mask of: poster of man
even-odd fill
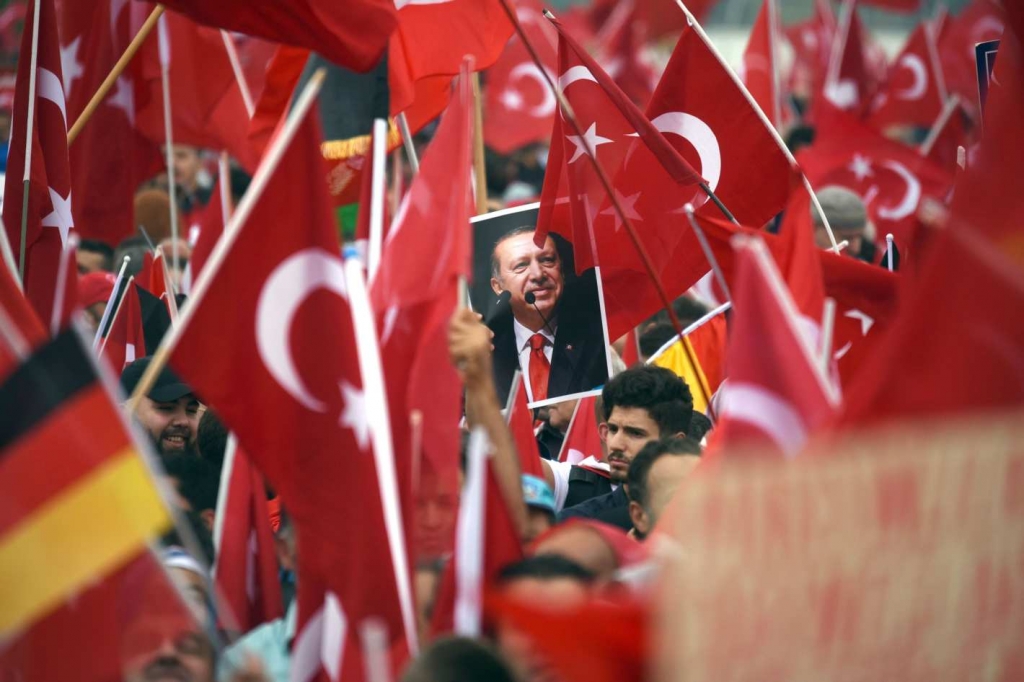
[[[610,365],[603,310],[599,294],[597,273],[592,269],[576,276],[571,245],[556,235],[550,236],[542,247],[534,244],[534,232],[539,205],[535,203],[492,213],[474,218],[474,284],[470,292],[472,307],[481,313],[493,333],[495,382],[501,401],[507,400],[515,372],[521,370],[530,407],[536,407],[596,391],[607,381]]]

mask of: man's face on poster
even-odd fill
[[[534,320],[538,309],[548,321],[553,317],[564,286],[561,260],[553,240],[548,236],[542,249],[534,244],[534,232],[528,231],[504,238],[496,244],[493,256],[496,272],[492,273],[491,285],[493,292],[499,295],[507,290],[510,294],[510,304],[515,318],[535,331],[539,329],[539,325],[527,324],[527,320]],[[532,293],[535,298],[533,305],[526,302],[527,293]]]

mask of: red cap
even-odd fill
[[[111,272],[92,272],[79,277],[78,284],[78,303],[80,307],[85,308],[100,302],[108,301],[112,292],[116,278]]]

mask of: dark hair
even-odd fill
[[[665,456],[700,456],[702,450],[699,442],[691,438],[668,438],[647,443],[637,454],[630,463],[627,476],[627,485],[628,495],[631,500],[646,508],[649,501],[648,494],[649,473],[655,462]]]
[[[688,437],[698,442],[702,440],[708,432],[712,429],[713,425],[710,419],[704,414],[694,409],[687,433]]]
[[[697,321],[709,312],[708,307],[695,299],[685,295],[675,299],[672,305],[674,311],[682,326],[685,327]]]
[[[465,637],[450,636],[437,639],[425,649],[409,664],[401,678],[401,682],[515,682],[515,678],[509,666],[492,646],[481,641]]]
[[[98,240],[88,239],[82,239],[78,245],[77,250],[100,254],[103,258],[102,265],[102,269],[109,272],[113,267],[114,249],[106,243]]]
[[[558,554],[542,554],[529,557],[507,565],[499,571],[497,582],[503,584],[522,578],[554,579],[561,578],[571,578],[587,584],[591,583],[595,578],[595,574],[578,563]]]
[[[491,253],[491,276],[500,281],[501,265],[497,256],[497,250],[501,243],[507,240],[520,235],[535,232],[535,227],[530,225],[514,227],[502,235],[495,243]]]
[[[186,526],[190,529],[202,556],[195,557],[207,570],[215,556],[215,551],[212,533],[208,529],[202,518],[196,512],[184,511],[181,516]],[[189,548],[177,526],[173,526],[159,540],[160,547],[171,547],[175,546]],[[190,554],[194,552],[189,549]]]
[[[219,487],[219,477],[209,462],[195,456],[182,456],[165,459],[164,464],[167,475],[174,478],[177,482],[178,492],[189,504],[194,512],[198,513],[207,510],[216,509]]]
[[[615,407],[645,409],[651,418],[658,425],[660,437],[666,437],[679,433],[688,434],[693,410],[693,399],[687,384],[670,370],[652,365],[644,365],[625,370],[607,382],[602,392],[605,420],[609,419]]]
[[[210,463],[216,470],[220,471],[223,464],[229,432],[213,411],[207,408],[200,419],[197,429],[196,446],[201,458]]]
[[[645,358],[649,358],[655,354],[660,348],[673,339],[677,339],[677,335],[671,324],[664,322],[658,322],[648,328],[639,336],[638,343],[640,354]]]

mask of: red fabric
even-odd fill
[[[916,219],[916,213],[922,197],[944,200],[954,180],[950,174],[936,167],[914,150],[880,135],[842,112],[825,109],[819,115],[819,134],[813,146],[803,150],[797,155],[800,164],[813,186],[820,188],[829,185],[842,185],[863,198],[870,218],[877,228],[876,242],[883,245],[886,233],[892,233],[899,247],[909,242]]]
[[[782,67],[776,63],[776,56],[779,52],[777,29],[779,20],[774,0],[764,0],[754,24],[743,57],[741,72],[741,77],[746,87],[755,101],[775,127],[781,128],[782,122],[781,102],[783,93],[779,91],[778,72]]]
[[[283,615],[283,606],[275,545],[263,478],[241,449],[236,448],[231,469],[222,473],[229,478],[224,501],[218,501],[219,523],[221,527],[217,548],[213,577],[220,595],[226,603],[240,632],[247,632],[253,628]]]
[[[831,418],[839,402],[838,392],[821,368],[820,351],[812,345],[801,330],[797,310],[767,248],[760,242],[753,241],[736,246],[737,280],[732,290],[735,310],[732,318],[727,360],[728,378],[720,403],[716,445],[721,452],[739,444],[758,445],[761,453],[788,456],[797,454],[811,434]]]
[[[310,54],[307,49],[282,45],[277,48],[266,67],[263,89],[255,103],[254,113],[249,123],[248,138],[253,149],[261,156],[288,109],[295,90]]]
[[[936,139],[926,157],[930,161],[948,173],[955,173],[958,167],[957,162],[958,148],[963,146],[966,150],[970,148],[970,130],[967,112],[962,103],[958,103],[955,109],[938,132]]]
[[[202,0],[171,0],[164,4],[169,8],[187,15],[199,23],[264,38],[275,42],[306,48],[317,52],[340,66],[359,71],[368,71],[378,62],[397,23],[396,11],[393,0],[346,0],[339,2],[328,0],[223,0],[213,3]]]
[[[598,423],[594,415],[596,396],[591,396],[580,399],[574,417],[566,434],[561,452],[559,456],[559,461],[575,464],[591,456],[598,460],[603,460],[602,440],[598,428]]]
[[[949,91],[960,96],[966,108],[976,120],[980,120],[978,109],[978,91],[975,50],[976,44],[1000,38],[1003,31],[1005,19],[1004,11],[995,0],[973,0],[961,12],[947,21],[939,42],[940,59]]]
[[[830,51],[836,31],[836,21],[829,0],[814,0],[814,13],[810,19],[790,26],[784,31],[794,50],[794,60],[788,81],[788,89],[804,96],[808,96],[819,91],[823,84],[830,57]]]
[[[636,331],[635,328],[625,334],[625,341],[623,351],[621,358],[628,369],[639,363],[639,349]]]
[[[843,111],[848,111],[858,116],[862,114],[873,99],[877,84],[872,75],[866,42],[867,36],[856,9],[855,0],[851,0],[854,4],[847,22],[841,17],[835,38],[841,45],[837,63],[834,53],[830,62],[830,72],[826,77],[820,98]]]
[[[499,0],[453,0],[439,4],[417,0],[405,0],[398,3],[398,26],[390,40],[388,57],[390,105],[393,114],[403,111],[415,100],[414,82],[429,76],[454,75],[459,72],[464,56],[471,55],[474,59],[473,70],[481,70],[491,66],[499,57],[513,29]]]
[[[249,116],[220,31],[197,24],[185,17],[172,12],[161,18],[162,23],[166,18],[173,139],[175,143],[228,151],[247,171],[253,172],[259,160],[258,151],[251,146],[247,132]],[[146,42],[137,56],[141,90],[136,101],[136,125],[140,132],[152,141],[162,144],[166,139],[160,57],[159,29],[158,35]]]
[[[634,20],[640,27],[641,41],[645,43],[676,35],[687,26],[685,15],[675,3],[668,3],[657,0],[634,0],[635,12]],[[590,22],[594,32],[600,31],[605,25],[609,17],[621,3],[616,0],[595,0],[589,14]],[[685,3],[687,8],[698,20],[702,22],[717,0],[692,0]]]
[[[136,189],[141,182],[164,168],[164,162],[158,145],[142,136],[135,128],[135,85],[130,68],[94,113],[69,150],[74,214],[77,229],[83,239],[96,239],[114,246],[138,231],[134,219],[133,197]],[[64,63],[68,69],[65,86],[69,125],[78,118],[134,35],[129,17],[131,3],[81,2],[63,0],[57,4]],[[121,10],[116,17],[109,14],[116,5]]]
[[[224,231],[225,225],[224,210],[221,197],[221,184],[218,180],[215,184],[210,200],[203,209],[194,227],[198,229],[198,234],[193,244],[188,266],[191,284],[193,288],[212,252]]]
[[[11,273],[5,263],[0,260],[0,306],[13,327],[13,331],[21,335],[28,344],[28,350],[33,349],[47,338],[47,334],[33,309],[19,288],[14,274]],[[20,362],[5,342],[0,344],[0,380],[7,376]]]
[[[84,309],[97,303],[109,301],[116,279],[115,274],[105,271],[87,273],[79,277],[78,286],[78,305]]]
[[[880,131],[889,125],[902,124],[930,127],[941,113],[946,100],[946,90],[935,40],[929,23],[923,22],[910,36],[905,47],[890,68],[886,88],[875,98],[869,118],[869,123]]]
[[[544,468],[541,459],[534,429],[533,412],[528,406],[524,382],[521,377],[515,391],[515,397],[508,418],[509,428],[515,443],[520,465],[520,469],[522,473],[544,478]]]
[[[602,28],[600,36],[604,36],[603,44],[598,47],[602,65],[617,85],[630,100],[639,107],[646,107],[658,82],[658,76],[652,65],[647,62],[643,51],[642,22],[638,20],[638,14],[635,6],[630,3],[620,3]]]
[[[486,145],[503,155],[529,144],[543,142],[548,139],[557,104],[543,76],[517,34],[513,34],[500,57],[488,71],[484,99],[484,138]],[[551,26],[533,3],[520,3],[517,9],[519,22],[550,76],[554,81],[556,66],[557,37]]]
[[[343,616],[349,624],[343,650],[329,653],[326,665],[336,667],[330,654],[345,655],[341,670],[359,680],[363,670],[356,634],[365,618],[382,619],[400,658],[405,638],[396,582],[409,576],[395,573],[386,529],[371,434],[364,405],[364,387],[382,378],[361,375],[348,285],[345,280],[333,212],[322,176],[321,133],[313,106],[291,140],[247,222],[240,227],[218,268],[207,272],[209,285],[193,296],[169,364],[219,415],[279,495],[295,524],[302,553],[299,578],[297,651],[322,650],[321,614],[329,623]],[[408,455],[396,450],[396,470],[409,470]],[[321,657],[295,664],[318,668]]]
[[[64,92],[60,46],[58,39],[53,0],[38,0],[41,4],[36,85],[23,285],[25,295],[44,324],[49,325],[55,298],[61,253],[65,239],[73,227],[73,196],[67,146]],[[18,64],[15,101],[11,124],[12,131],[7,162],[3,209],[3,220],[15,261],[20,260],[22,209],[28,123],[29,73],[31,68],[33,5],[29,4]],[[61,325],[66,324],[76,303],[77,268],[73,252],[68,257],[63,307],[59,315]]]
[[[111,371],[118,376],[125,367],[136,359],[148,356],[142,319],[141,307],[134,279],[130,279],[112,320],[107,334],[99,351],[99,356],[107,358]]]
[[[679,229],[679,216],[672,213],[693,195],[699,177],[687,162],[614,84],[610,77],[554,22],[560,32],[559,55],[559,79],[593,153],[614,187],[656,270],[664,281],[677,264],[673,261],[682,252],[699,249],[691,232]],[[577,273],[601,264],[609,338],[617,338],[661,307],[638,252],[615,212],[581,140],[563,117],[556,115],[535,238],[540,244],[549,232],[557,232],[573,244]],[[670,297],[683,292],[666,285]]]
[[[445,484],[458,477],[462,385],[449,359],[447,340],[448,323],[458,301],[458,279],[469,275],[470,242],[472,131],[473,121],[468,78],[464,78],[428,149],[383,245],[382,259],[371,286],[371,298],[378,324],[396,452],[412,452],[413,443],[409,420],[416,411],[422,416],[421,444],[424,460]]]
[[[825,288],[812,221],[810,196],[804,186],[799,186],[794,191],[786,210],[779,231],[779,263],[781,272],[799,311],[816,329],[820,327],[824,308]]]

